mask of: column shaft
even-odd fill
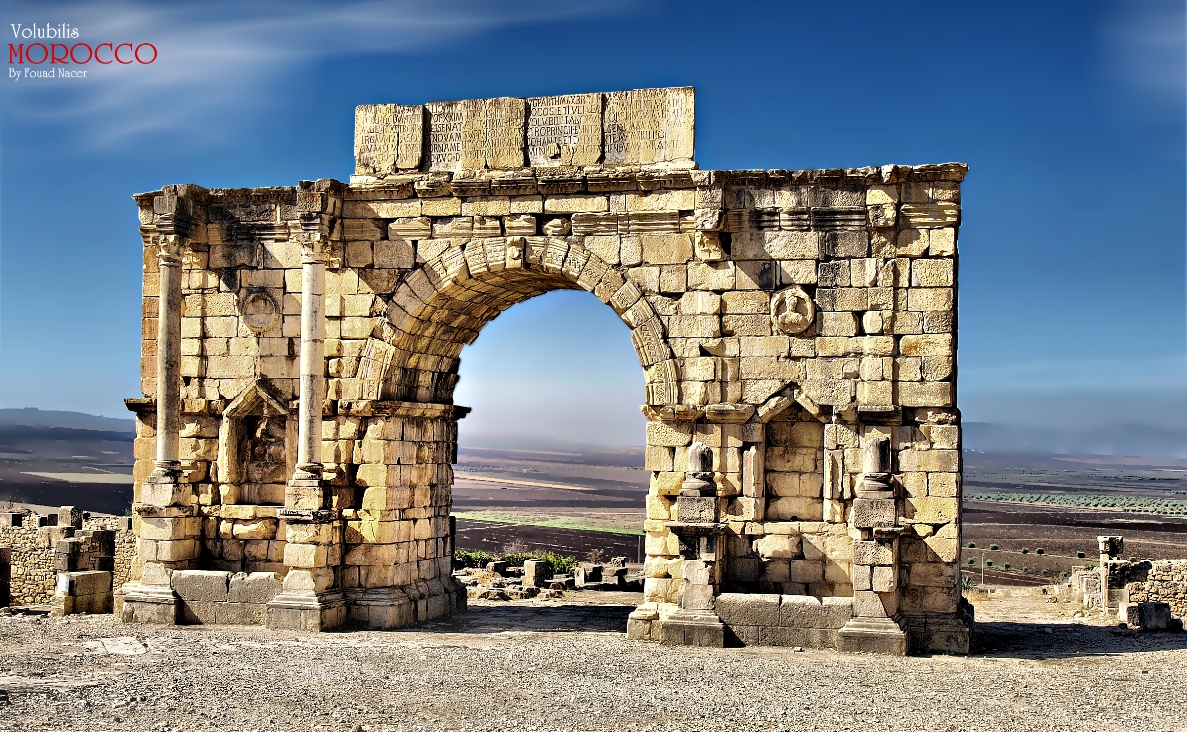
[[[326,388],[324,374],[324,359],[325,317],[324,309],[325,259],[318,242],[311,246],[307,246],[303,257],[302,286],[298,460],[297,470],[319,476],[321,469],[321,424]]]
[[[182,290],[181,283],[181,261],[179,237],[171,235],[161,236],[158,253],[159,275],[157,355],[157,400],[156,417],[157,424],[155,468],[157,472],[176,471],[180,468],[179,457],[181,327]]]

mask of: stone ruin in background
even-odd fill
[[[461,611],[465,596],[452,578],[451,464],[456,460],[457,422],[470,410],[452,403],[461,352],[499,312],[552,289],[585,289],[613,308],[630,330],[645,385],[647,497],[645,600],[629,618],[629,637],[679,644],[781,644],[893,653],[968,650],[971,616],[959,584],[961,442],[956,397],[956,282],[961,164],[818,170],[699,170],[693,160],[694,90],[677,88],[522,99],[504,98],[414,105],[366,105],[356,109],[355,176],[266,189],[213,189],[181,184],[137,196],[144,249],[142,397],[128,400],[138,425],[134,520],[140,554],[117,601],[126,620],[171,623],[201,616],[281,628],[327,629],[349,621],[376,628],[399,627]],[[230,600],[232,573],[250,572],[260,587]],[[598,399],[574,382],[573,400]]]

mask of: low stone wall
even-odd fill
[[[1187,558],[1178,560],[1160,560],[1150,562],[1145,581],[1128,583],[1127,588],[1130,602],[1164,602],[1170,605],[1172,614],[1180,618],[1187,618]]]
[[[715,608],[721,620],[726,626],[726,645],[793,646],[834,649],[838,648],[838,632],[853,616],[853,597],[828,597],[820,598],[804,595],[722,593],[716,599]]]
[[[70,525],[57,526],[56,516],[47,517],[55,520],[49,526],[46,517],[25,513],[19,526],[0,526],[0,547],[10,548],[10,597],[7,603],[13,606],[51,604],[56,590],[58,568],[55,553],[57,542],[74,536],[77,529]],[[114,561],[112,569],[113,583],[117,588],[128,579],[136,553],[136,539],[131,529],[130,519],[121,517],[103,517],[99,518],[82,518],[82,530],[109,530],[114,532]]]
[[[264,625],[267,605],[281,590],[281,583],[274,572],[233,573],[225,571],[179,570],[172,573],[170,586],[182,600],[180,622],[198,624]]]

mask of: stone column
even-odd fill
[[[683,580],[680,608],[663,620],[659,628],[659,639],[663,644],[723,647],[724,643],[724,625],[715,611],[715,600],[722,577],[725,524],[721,523],[721,501],[714,478],[712,449],[698,441],[689,446],[687,468],[676,503],[677,520],[664,523],[680,540]],[[628,629],[632,621],[647,622],[643,613],[636,609],[628,620]]]
[[[331,507],[331,492],[323,480],[323,466],[320,459],[323,406],[326,394],[324,347],[325,322],[324,299],[326,260],[326,236],[320,232],[306,232],[299,235],[302,248],[302,295],[300,385],[298,421],[298,453],[295,471],[286,488],[285,507],[277,514],[286,524],[284,562],[290,568],[284,580],[282,592],[267,604],[266,623],[267,627],[319,631],[339,626],[345,619],[346,607],[335,570],[342,560],[343,529],[336,510]]]
[[[159,293],[158,298],[156,444],[155,468],[151,479],[160,486],[170,482],[175,486],[180,475],[179,445],[181,332],[181,248],[179,236],[173,235],[158,236]],[[173,505],[181,502],[177,496],[158,495],[143,502],[157,505]]]
[[[181,464],[179,457],[181,327],[182,292],[181,281],[181,236],[161,233],[154,238],[158,253],[159,279],[157,352],[156,453],[154,470],[141,487],[140,500],[133,508],[139,555],[144,561],[140,581],[127,587],[122,616],[127,621],[173,624],[177,621],[179,600],[170,587],[170,577],[172,570],[193,568],[200,552],[200,525],[190,485],[181,481]]]
[[[302,234],[302,292],[299,405],[298,426],[298,450],[296,470],[286,492],[286,508],[314,510],[328,508],[329,493],[322,482],[321,441],[323,406],[326,392],[324,347],[325,329],[324,297],[326,262],[325,242],[321,233]]]

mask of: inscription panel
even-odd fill
[[[502,169],[515,169],[524,167],[524,152],[525,100],[514,98],[496,98],[427,104],[429,115],[429,154],[426,169],[437,172],[458,172],[462,170]]]
[[[482,125],[484,133],[483,149],[486,167],[492,169],[511,169],[522,168],[525,164],[524,151],[526,104],[525,100],[520,98],[495,98],[482,101]]]
[[[441,102],[424,105],[428,111],[429,139],[426,167],[429,171],[451,172],[459,170],[462,157],[463,117],[462,102]]]
[[[692,87],[662,89],[644,89],[606,94],[603,121],[603,145],[605,162],[611,164],[646,164],[692,160],[694,133],[694,91]]]
[[[645,165],[692,161],[694,136],[694,90],[690,87],[664,89],[643,89],[624,92],[563,95],[528,99],[501,98],[429,103],[423,106],[363,105],[356,110],[355,156],[357,174],[380,176],[398,171],[415,170],[456,173],[466,170],[513,170],[528,166],[544,168],[607,164]]]
[[[529,166],[536,167],[578,166],[595,164],[600,161],[602,150],[602,94],[595,93],[532,98],[528,100],[526,143]]]
[[[391,104],[361,105],[356,108],[355,133],[355,147],[356,173],[366,175],[382,175],[400,170],[414,170],[420,168],[423,142],[424,107],[420,105],[410,106]]]

